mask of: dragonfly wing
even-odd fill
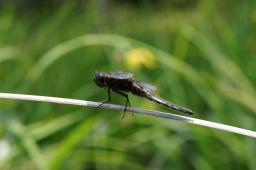
[[[128,79],[133,78],[134,74],[127,72],[117,71],[112,72],[108,73],[108,76],[115,79]]]
[[[155,86],[151,85],[151,84],[140,81],[136,81],[137,86],[138,85],[147,91],[152,92],[156,91],[157,90]]]

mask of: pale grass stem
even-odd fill
[[[151,110],[139,109],[140,108],[127,107],[127,111],[135,113],[137,113],[154,116],[169,119],[177,120],[183,122],[194,124],[221,130],[224,131],[240,134],[242,135],[251,137],[256,138],[256,132],[254,131],[249,130],[236,127],[218,123],[213,122],[199,119],[170,113]],[[97,107],[102,103],[89,101],[82,100],[54,97],[45,96],[31,95],[22,94],[6,93],[0,93],[0,98],[5,99],[23,100],[30,101],[36,101],[54,103],[63,104],[74,105],[92,107]],[[111,104],[103,104],[100,108],[116,110],[123,111],[125,107],[123,106]]]

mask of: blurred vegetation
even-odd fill
[[[195,117],[249,129],[256,130],[256,73],[256,1],[204,1],[194,0],[128,1],[124,2],[96,0],[80,1],[27,1],[22,2],[18,1],[1,1],[0,14],[0,92],[6,92],[45,95],[99,101],[106,99],[106,92],[95,85],[91,79],[96,71],[124,70],[134,72],[137,78],[153,84],[157,86],[159,95],[173,102],[190,108],[198,113]],[[188,124],[146,116],[127,114],[123,120],[119,112],[99,109],[78,107],[44,103],[0,100],[0,169],[7,170],[52,169],[164,169],[199,169],[203,170],[224,169],[255,169],[256,143],[254,139]],[[160,110],[171,111],[149,101],[130,95],[132,106]],[[122,104],[124,99],[117,95],[113,95],[113,103]]]

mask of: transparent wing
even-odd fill
[[[140,81],[136,81],[136,85],[137,84],[144,89],[150,92],[153,92],[157,90],[158,89],[154,86],[148,83],[147,83]]]
[[[117,79],[126,79],[133,78],[134,74],[127,72],[118,71],[114,71],[114,72],[107,73],[109,77]]]

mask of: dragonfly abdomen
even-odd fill
[[[190,115],[195,114],[192,110],[186,108],[181,106],[179,106],[166,100],[152,94],[148,92],[145,97],[149,99],[165,106],[172,109],[185,113]]]

